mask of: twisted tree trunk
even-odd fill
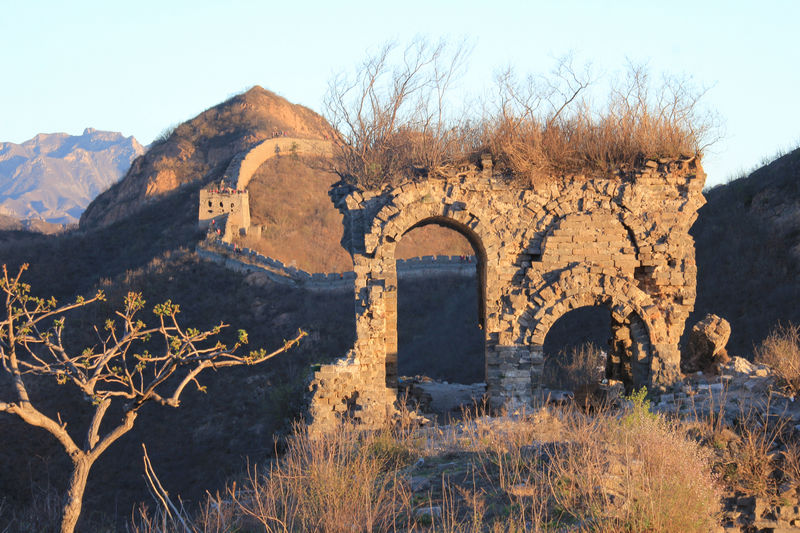
[[[82,453],[77,457],[73,457],[73,472],[71,476],[66,500],[62,514],[61,533],[73,533],[81,513],[83,496],[91,467],[95,459]]]

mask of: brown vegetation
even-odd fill
[[[593,419],[572,408],[539,408],[530,414],[492,419],[472,415],[456,426],[416,430],[404,426],[368,434],[345,424],[333,433],[312,439],[303,428],[298,427],[284,456],[260,473],[254,468],[243,482],[228,487],[227,494],[210,497],[215,516],[183,517],[193,531],[262,528],[267,531],[346,531],[355,524],[367,531],[545,531],[562,530],[684,532],[709,532],[718,520],[720,491],[711,474],[711,455],[685,434],[681,427],[650,413],[641,397],[636,397],[627,411],[602,413]],[[152,514],[143,514],[140,524],[153,523]],[[138,531],[154,531],[141,526]]]
[[[782,383],[791,393],[797,395],[800,391],[800,326],[789,323],[785,325],[779,324],[755,350],[755,360],[768,365],[775,371]]]
[[[557,355],[546,355],[542,379],[543,385],[550,388],[577,391],[598,385],[604,376],[605,356],[596,345],[590,342],[572,348],[567,351],[559,351]]]
[[[352,76],[342,73],[331,80],[325,101],[326,114],[330,124],[339,131],[341,143],[335,166],[336,172],[345,179],[369,190],[413,175],[416,169],[428,171],[460,157],[465,139],[453,118],[447,115],[446,95],[464,63],[465,55],[464,46],[450,47],[443,41],[433,44],[419,38],[400,50],[395,43],[386,44],[375,54],[366,58]]]
[[[610,173],[633,168],[647,159],[694,157],[715,140],[715,117],[703,111],[699,102],[704,92],[696,90],[687,79],[667,78],[654,87],[644,67],[631,65],[625,82],[611,86],[606,103],[597,107],[590,97],[596,83],[587,72],[577,71],[570,58],[561,59],[551,76],[530,76],[522,82],[509,70],[497,77],[497,101],[484,103],[483,116],[453,112],[447,95],[465,60],[465,46],[449,48],[442,42],[435,45],[416,39],[394,58],[397,48],[392,43],[366,59],[351,76],[339,75],[330,84],[325,108],[328,119],[342,135],[336,170],[345,180],[367,189],[440,173],[443,166],[476,162],[482,153],[491,153],[497,170],[523,184],[563,174]]]
[[[534,181],[556,175],[619,171],[629,170],[649,159],[692,157],[700,154],[713,140],[714,116],[701,114],[700,101],[703,94],[692,87],[686,79],[667,78],[654,87],[644,66],[629,65],[626,78],[621,83],[613,85],[604,105],[596,107],[586,98],[593,82],[588,72],[579,73],[568,59],[563,59],[550,77],[530,77],[524,82],[518,81],[513,72],[506,72],[497,79],[500,93],[498,109],[484,124],[485,145],[497,160],[496,164],[516,177]]]

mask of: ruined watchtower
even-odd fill
[[[226,240],[233,235],[237,235],[241,232],[247,232],[250,226],[249,196],[247,190],[239,190],[228,187],[221,183],[217,185],[213,184],[209,187],[200,190],[198,222],[200,228],[207,229],[212,223],[219,228],[224,228]]]
[[[695,300],[696,271],[693,240],[688,232],[704,202],[702,192],[705,176],[697,159],[649,161],[636,171],[600,177],[566,176],[532,187],[519,187],[493,175],[487,161],[482,172],[472,168],[440,179],[430,179],[372,192],[352,190],[337,202],[345,217],[345,242],[354,258],[355,279],[356,343],[347,356],[335,364],[324,366],[316,373],[311,411],[316,425],[324,427],[346,413],[367,425],[378,425],[393,413],[397,395],[397,280],[395,246],[409,230],[431,223],[452,228],[466,237],[475,249],[480,295],[480,315],[485,336],[485,368],[487,391],[493,406],[529,402],[541,379],[544,339],[552,324],[567,311],[586,306],[605,306],[611,311],[611,350],[606,374],[635,386],[665,387],[680,377],[679,340]]]

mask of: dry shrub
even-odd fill
[[[704,93],[695,89],[687,79],[665,77],[660,85],[653,86],[645,66],[629,65],[625,80],[612,87],[605,106],[598,107],[591,104],[587,94],[594,83],[588,71],[579,72],[568,58],[564,58],[550,77],[529,77],[522,83],[509,70],[498,78],[499,98],[498,109],[488,121],[484,135],[487,146],[497,160],[497,165],[520,181],[534,183],[555,175],[607,172],[632,169],[647,159],[687,157],[700,154],[706,146],[714,141],[715,117],[701,110],[700,100]]]
[[[571,348],[568,352],[561,351],[555,356],[550,355],[546,356],[542,378],[545,385],[549,388],[575,390],[582,390],[600,383],[603,377],[605,359],[600,349],[594,343],[588,342]]]
[[[374,434],[360,432],[345,423],[333,432],[313,439],[305,429],[298,427],[289,441],[287,452],[262,475],[252,470],[245,488],[230,488],[230,496],[243,514],[262,526],[267,531],[352,531],[355,524],[357,529],[369,531],[384,531],[389,529],[399,513],[407,488],[391,467],[396,461],[395,448],[388,454],[386,445],[376,441]]]
[[[726,481],[734,487],[746,493],[761,496],[770,496],[774,494],[778,481],[778,460],[780,456],[778,450],[782,443],[793,441],[785,435],[792,430],[791,419],[781,416],[770,415],[770,405],[768,401],[766,405],[753,407],[744,413],[737,422],[735,429],[740,438],[732,450],[731,462],[725,471]]]
[[[553,466],[549,478],[560,521],[584,524],[598,531],[706,532],[714,526],[719,508],[719,495],[711,472],[709,456],[698,444],[688,439],[682,432],[648,410],[642,395],[634,398],[632,412],[620,420],[606,416],[597,425],[575,433],[568,445],[552,454]]]
[[[786,326],[779,324],[755,350],[755,360],[771,367],[777,375],[783,385],[793,394],[800,392],[800,326],[790,323]]]
[[[147,505],[141,504],[133,511],[131,520],[126,528],[132,533],[226,533],[234,531],[241,531],[243,527],[247,525],[247,518],[231,500],[226,500],[218,494],[213,496],[209,494],[192,516],[182,505],[177,513],[169,512],[159,501],[155,509],[150,509]]]
[[[513,444],[501,438],[494,439],[478,453],[478,469],[483,480],[492,480],[496,491],[506,495],[508,515],[495,523],[495,529],[537,531],[562,530],[682,532],[705,532],[713,529],[720,505],[719,494],[711,470],[709,455],[682,431],[651,412],[642,392],[633,398],[629,412],[621,417],[609,409],[589,416],[575,407],[560,407],[556,415],[561,421],[559,434],[550,442],[531,440],[527,445]],[[532,419],[524,419],[519,424],[529,424]]]
[[[345,180],[369,190],[405,180],[447,173],[447,168],[478,161],[484,151],[493,154],[494,167],[524,186],[565,174],[607,173],[630,170],[647,159],[693,157],[716,140],[717,122],[715,115],[704,111],[700,103],[705,91],[696,89],[688,79],[665,77],[659,85],[651,83],[646,67],[629,64],[626,78],[611,87],[604,105],[594,105],[590,94],[597,84],[588,71],[575,68],[570,57],[561,59],[550,76],[529,76],[521,82],[511,70],[498,75],[495,101],[482,102],[483,114],[455,113],[448,92],[463,67],[466,53],[464,45],[448,48],[443,41],[435,45],[417,39],[399,53],[392,43],[365,60],[351,76],[339,75],[330,82],[326,102],[326,119],[342,133],[335,171]]]
[[[365,188],[375,188],[413,176],[418,171],[427,171],[456,158],[464,142],[464,132],[471,129],[458,126],[461,120],[447,114],[446,94],[462,69],[466,52],[464,44],[450,48],[443,40],[433,44],[423,39],[416,39],[401,49],[394,43],[385,44],[376,54],[369,57],[351,74],[341,73],[330,81],[325,100],[326,118],[340,133],[340,150],[336,158],[335,170],[345,180]]]
[[[472,409],[463,409],[460,423],[427,431],[427,438],[420,451],[423,454],[441,453],[443,451],[463,451],[480,453],[510,453],[537,441],[550,441],[560,439],[562,434],[566,415],[562,410],[542,407],[514,413],[502,412],[493,417],[485,416],[482,405],[477,405]]]
[[[783,461],[782,470],[785,481],[796,487],[800,487],[800,443],[795,440],[791,439],[786,442],[786,449],[782,453]]]
[[[595,531],[704,532],[712,529],[720,502],[706,455],[698,445],[660,417],[650,412],[643,393],[633,398],[629,412],[603,411],[589,415],[574,407],[542,408],[530,413],[516,413],[493,419],[469,414],[457,430],[453,427],[437,427],[413,431],[410,427],[368,434],[345,424],[332,433],[312,439],[304,428],[296,427],[285,454],[273,462],[264,475],[252,469],[243,483],[230,486],[225,497],[210,497],[193,521],[185,520],[192,532],[212,532],[238,530],[293,531],[384,531],[407,530],[475,531],[543,531],[590,530]],[[413,497],[407,479],[425,472],[443,458],[450,461],[459,456],[468,464],[468,476],[440,471],[441,488]],[[177,520],[168,521],[158,511],[132,530],[142,532],[183,530]],[[418,452],[431,455],[417,465],[411,466]]]

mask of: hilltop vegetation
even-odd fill
[[[570,57],[560,59],[550,75],[530,75],[522,80],[511,70],[499,74],[493,92],[497,95],[476,105],[479,111],[458,109],[449,96],[465,63],[466,47],[418,39],[401,48],[392,42],[367,58],[351,73],[342,73],[331,80],[326,99],[326,116],[342,137],[335,168],[343,179],[366,189],[380,188],[385,184],[445,174],[454,167],[479,161],[483,153],[491,154],[496,171],[524,187],[567,174],[624,174],[649,159],[691,157],[699,154],[716,139],[716,117],[701,106],[703,92],[686,79],[664,77],[660,83],[652,83],[646,68],[630,64],[626,73],[615,80],[606,94],[596,94],[599,83],[590,70],[576,67]]]

